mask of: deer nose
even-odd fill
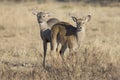
[[[38,23],[42,23],[42,21],[40,20],[38,20]]]
[[[40,23],[44,22],[40,19],[38,19],[38,22]]]
[[[81,31],[82,29],[82,27],[78,27],[78,29],[76,30]]]

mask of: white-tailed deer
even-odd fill
[[[33,10],[32,13],[37,16],[37,20],[39,24],[40,28],[40,35],[43,41],[44,54],[43,63],[44,68],[45,66],[46,53],[47,49],[47,43],[50,42],[51,44],[51,27],[58,22],[59,22],[59,20],[55,18],[50,18],[48,21],[47,19],[50,15],[50,13],[42,12],[38,12],[35,10]]]
[[[72,17],[73,21],[76,23],[76,27],[75,27],[72,25],[66,22],[58,22],[57,24],[53,25],[52,29],[51,30],[52,45],[52,52],[55,52],[57,48],[59,43],[61,43],[62,46],[60,52],[59,52],[62,57],[63,57],[64,53],[67,47],[68,49],[69,47],[69,51],[72,52],[79,48],[82,42],[83,39],[84,41],[85,31],[85,23],[89,21],[90,21],[91,17],[91,15],[87,15],[86,17],[80,18]],[[58,40],[57,38],[59,38],[59,42]]]

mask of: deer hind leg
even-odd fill
[[[61,45],[60,46],[60,41],[58,39],[56,51],[58,53],[60,53]]]
[[[65,65],[68,69],[69,68],[69,64],[65,61],[64,57],[64,53],[67,48],[67,44],[65,43],[66,44],[62,45],[60,52],[61,57],[63,61],[64,67]]]
[[[64,61],[64,53],[67,48],[67,44],[66,43],[62,45],[60,52],[61,57]]]
[[[48,42],[44,41],[43,42],[44,54],[43,63],[43,67],[45,67],[45,63],[46,55],[47,47],[47,43]]]
[[[55,39],[53,42],[52,40],[51,47],[51,53],[55,53],[57,48],[57,43]]]
[[[54,43],[52,46],[52,42],[50,42],[50,46],[52,51],[55,51],[56,48],[56,52],[59,52],[59,42],[55,43]],[[55,47],[55,50],[53,46],[53,45],[56,46]]]
[[[51,51],[56,52],[57,46],[58,45],[57,40],[57,33],[52,33],[51,31],[52,34],[51,38],[52,36],[51,41]]]

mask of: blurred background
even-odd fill
[[[120,2],[120,0],[0,0],[0,2],[18,2],[16,3],[23,2],[36,2],[40,3],[53,2],[79,2],[92,3],[96,3],[105,4],[103,5],[108,4],[115,2]]]
[[[120,80],[120,0],[0,0],[0,80]],[[46,69],[44,69],[42,65],[43,57],[43,49],[42,42],[40,39],[40,31],[39,24],[38,24],[36,16],[32,14],[32,9],[36,9],[38,11],[43,11],[50,12],[52,17],[58,18],[61,22],[62,21],[68,22],[74,26],[75,26],[75,24],[71,18],[70,14],[79,18],[88,15],[90,12],[92,17],[90,22],[86,23],[86,36],[84,42],[84,43],[77,53],[73,53],[69,54],[67,51],[65,54],[65,58],[67,63],[69,64],[70,68],[67,67],[63,65],[60,57],[59,54],[53,54],[53,56],[51,56],[50,51],[50,47],[48,44],[48,48],[46,60]],[[57,59],[53,59],[54,55],[56,55],[59,57]]]

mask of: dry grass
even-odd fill
[[[120,12],[119,7],[107,7],[93,6],[80,3],[73,3],[75,4],[70,3],[68,7],[67,5],[69,4],[57,3],[37,4],[37,3],[9,4],[9,5],[6,3],[2,4],[1,2],[0,7],[0,60],[0,80],[119,80],[120,78],[120,36],[119,38],[120,32]],[[39,26],[38,24],[35,16],[33,16],[30,10],[33,8],[38,8],[39,11],[48,11],[53,13],[52,17],[53,16],[56,17],[63,21],[63,20],[69,22],[74,25],[73,21],[72,20],[68,15],[69,11],[70,12],[77,15],[75,16],[82,16],[88,14],[88,12],[92,12],[92,18],[91,22],[87,23],[86,38],[84,44],[79,50],[80,51],[76,53],[72,53],[66,56],[66,61],[69,65],[69,69],[67,66],[63,65],[61,61],[60,62],[60,57],[57,59],[50,55],[48,50],[46,63],[47,65],[46,69],[43,68],[42,63],[43,55],[42,46],[42,42],[40,41],[39,34]],[[59,56],[59,54],[56,55]],[[54,55],[56,54],[51,54]]]

